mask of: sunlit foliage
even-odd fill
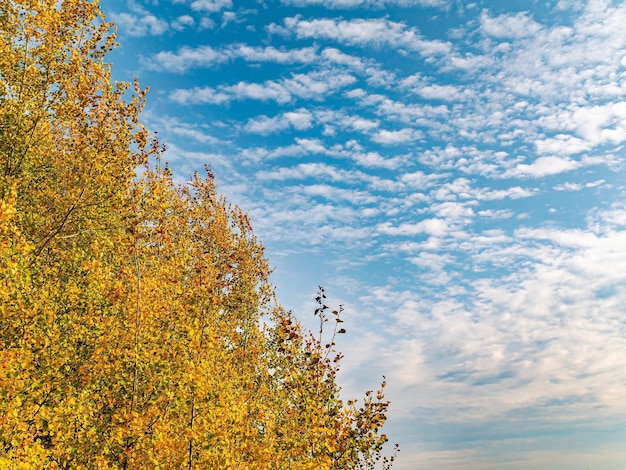
[[[228,204],[216,191],[211,170],[183,185],[176,185],[163,158],[164,150],[138,122],[146,91],[123,83],[111,85],[109,67],[103,60],[116,42],[96,3],[83,0],[0,0],[0,468],[50,469],[107,468],[130,469],[234,468],[239,469],[339,469],[388,467],[393,459],[380,455],[387,436],[380,433],[388,406],[382,390],[366,393],[362,403],[340,400],[336,377],[341,355],[335,351],[335,337],[343,333],[340,309],[328,314],[323,288],[318,297],[319,334],[306,333],[292,315],[275,306],[268,262],[243,210]]]

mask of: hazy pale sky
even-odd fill
[[[624,469],[626,464],[626,157],[626,3],[607,0],[478,1],[436,0],[110,0],[101,3],[109,19],[117,22],[119,47],[111,56],[114,79],[138,80],[151,88],[143,122],[168,145],[167,157],[179,181],[208,164],[213,168],[221,193],[248,211],[273,266],[279,300],[307,324],[311,321],[317,284],[325,286],[332,304],[345,304],[346,334],[339,345],[346,355],[341,379],[346,399],[376,385],[385,373],[392,405],[386,431],[391,441],[401,443],[397,469]]]

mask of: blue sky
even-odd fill
[[[480,1],[430,0],[113,0],[102,3],[109,19],[116,21],[120,46],[110,57],[115,79],[138,78],[152,88],[143,121],[168,144],[167,157],[179,181],[211,164],[222,193],[248,211],[273,266],[279,300],[308,324],[318,283],[326,287],[332,302],[345,304],[347,333],[340,344],[346,355],[341,380],[347,398],[376,385],[385,373],[392,405],[387,430],[390,440],[401,444],[398,469],[622,469],[626,461],[626,242],[625,154],[626,124],[626,3],[607,0]]]

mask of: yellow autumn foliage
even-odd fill
[[[138,119],[147,93],[137,85],[111,84],[109,67],[103,60],[116,41],[95,0],[0,0],[0,469],[349,469],[391,464],[380,453],[386,438],[380,431],[388,405],[381,392],[368,392],[361,406],[343,404],[335,379],[340,357],[334,350],[335,328],[326,347],[320,337],[305,333],[293,316],[275,305],[268,262],[243,210],[228,204],[217,192],[209,169],[204,177],[195,174],[187,185],[175,185],[157,140],[151,140]],[[322,289],[316,316],[340,324],[340,310],[328,315]]]

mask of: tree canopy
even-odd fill
[[[362,401],[342,401],[336,379],[341,356],[335,349],[335,336],[342,333],[341,309],[330,311],[322,288],[317,298],[320,334],[306,333],[294,316],[276,304],[269,280],[270,266],[243,210],[228,203],[217,191],[210,168],[183,185],[175,184],[162,147],[139,121],[147,90],[124,83],[112,84],[105,56],[115,46],[115,35],[94,0],[0,0],[0,468],[49,469],[109,468],[128,469],[236,468],[241,469],[340,469],[388,467],[394,459],[381,456],[386,437],[381,431],[388,405],[382,390],[366,392]]]

